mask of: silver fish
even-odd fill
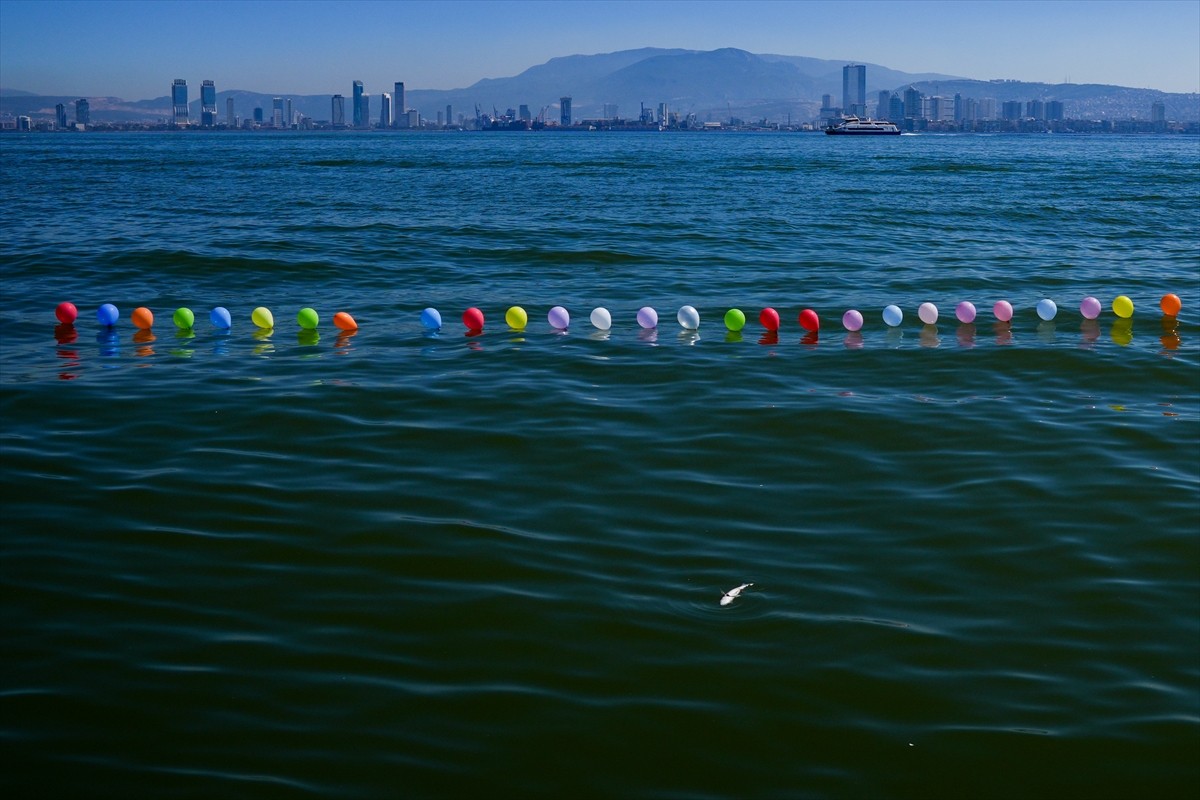
[[[720,605],[724,606],[729,604],[742,593],[741,592],[749,587],[755,585],[752,583],[745,583],[724,593],[720,600]]]

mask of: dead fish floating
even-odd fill
[[[753,583],[745,583],[724,593],[720,600],[720,605],[723,606],[728,605],[742,593],[742,591],[754,585]]]

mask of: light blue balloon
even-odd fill
[[[1057,312],[1057,304],[1052,300],[1047,298],[1038,302],[1037,307],[1038,316],[1044,321],[1048,321],[1053,320]]]
[[[420,319],[422,325],[426,328],[432,330],[440,329],[442,325],[442,319],[440,313],[437,309],[431,307],[425,309],[421,312]]]
[[[229,329],[231,326],[231,314],[225,307],[214,307],[210,313],[210,321],[213,326],[220,329]]]
[[[899,326],[903,320],[903,312],[897,305],[887,305],[883,311],[883,319],[886,324],[891,327]]]
[[[110,326],[115,325],[119,316],[119,312],[116,306],[106,302],[97,309],[97,319],[99,323],[104,326]]]

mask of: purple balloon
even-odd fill
[[[842,323],[845,329],[852,332],[857,332],[862,328],[863,322],[863,316],[858,310],[850,309],[845,312],[842,318]]]
[[[1088,296],[1083,299],[1080,305],[1080,312],[1083,317],[1090,320],[1096,319],[1101,312],[1102,307],[1100,301],[1092,296]]]
[[[977,312],[976,308],[973,303],[966,301],[961,301],[956,308],[956,316],[960,323],[967,324],[974,322]]]
[[[570,318],[567,310],[561,306],[555,306],[548,312],[548,322],[554,328],[560,330],[565,330],[569,325]]]
[[[652,329],[657,326],[658,318],[657,312],[652,308],[647,306],[640,309],[637,313],[637,320],[639,325],[645,329]]]

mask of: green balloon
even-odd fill
[[[177,309],[173,315],[174,324],[179,328],[184,330],[191,329],[194,323],[194,315],[192,311],[185,307]]]
[[[302,308],[297,315],[297,321],[301,328],[308,330],[316,329],[319,323],[319,317],[316,311],[311,308]]]
[[[739,309],[734,308],[727,311],[724,317],[724,321],[726,326],[729,331],[740,331],[744,327],[746,320],[744,313]]]

